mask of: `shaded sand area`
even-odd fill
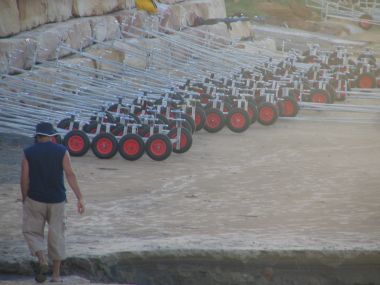
[[[195,251],[263,251],[273,252],[306,250],[323,252],[322,256],[331,252],[357,251],[371,253],[379,269],[380,231],[380,115],[301,111],[297,120],[279,120],[274,126],[266,127],[255,124],[243,134],[233,134],[227,128],[214,135],[203,131],[195,134],[193,146],[189,152],[182,155],[173,155],[166,161],[154,162],[146,156],[135,162],[128,162],[118,155],[110,160],[99,160],[91,153],[79,158],[73,158],[73,164],[87,203],[87,213],[81,217],[76,214],[74,196],[70,191],[67,211],[67,248],[69,257],[97,256],[120,252],[133,252],[141,257],[139,252],[154,252],[156,257],[162,252],[180,253]],[[4,159],[0,163],[1,182],[0,189],[0,265],[3,273],[26,273],[30,258],[21,233],[21,204],[18,184],[19,162],[23,138],[11,138],[1,134],[1,155]],[[333,122],[337,118],[357,118],[357,123]],[[301,118],[331,118],[331,122],[305,121]]]

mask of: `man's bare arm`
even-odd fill
[[[24,154],[21,164],[21,167],[20,184],[22,199],[23,204],[27,196],[29,188],[29,164]]]
[[[72,168],[71,163],[70,157],[67,151],[64,156],[63,163],[63,168],[69,185],[75,194],[77,198],[78,202],[77,205],[78,211],[80,214],[84,213],[84,201],[77,181],[76,176]]]

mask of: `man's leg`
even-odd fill
[[[53,260],[53,268],[51,281],[54,282],[59,282],[60,280],[60,273],[61,261],[59,260]]]
[[[35,278],[37,282],[43,282],[46,280],[46,276],[48,269],[47,259],[43,251],[44,247],[44,230],[46,218],[46,204],[34,201],[29,198],[27,198],[24,203],[23,208],[23,233],[32,254],[38,258],[38,265]]]
[[[46,256],[42,250],[38,251],[36,251],[35,254],[38,259],[38,262],[41,264],[47,264],[48,262]]]
[[[60,281],[60,270],[61,262],[65,257],[65,202],[60,203],[52,204],[48,206],[48,218],[47,220],[49,225],[48,238],[48,254],[50,258],[53,262],[53,268],[52,277],[51,281]]]

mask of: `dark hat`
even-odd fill
[[[52,124],[47,122],[42,122],[38,124],[37,123],[36,129],[36,133],[34,134],[38,135],[49,136],[53,136],[57,135],[57,131],[53,128]]]

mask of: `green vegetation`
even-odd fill
[[[242,13],[250,18],[252,18],[256,15],[263,15],[258,11],[256,9],[256,5],[259,1],[251,0],[225,0],[226,9],[227,13],[227,16],[232,16],[237,14]]]
[[[244,15],[250,17],[248,18],[252,18],[255,16],[265,16],[265,14],[257,9],[257,4],[259,3],[266,2],[270,2],[283,4],[287,4],[290,2],[295,2],[304,4],[306,0],[278,0],[274,1],[256,0],[225,0],[225,3],[227,12],[227,16],[232,16],[241,13]]]

